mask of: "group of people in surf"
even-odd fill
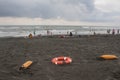
[[[113,34],[111,35],[119,34],[120,29],[111,29],[113,30],[109,29],[107,30],[107,34]]]

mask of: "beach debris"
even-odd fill
[[[57,65],[68,64],[69,64],[73,61],[72,60],[70,57],[66,57],[62,56],[61,57],[57,57],[53,58],[51,62]]]
[[[31,39],[33,38],[33,35],[30,33],[28,37]]]
[[[20,70],[27,69],[32,65],[33,61],[27,61],[18,69]]]
[[[117,59],[119,58],[115,55],[101,55],[100,57],[101,59],[110,60]]]

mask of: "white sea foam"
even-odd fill
[[[110,27],[112,26],[103,26],[105,27],[99,26],[63,26],[59,25],[61,26],[55,25],[50,25],[52,26],[46,25],[15,25],[11,26],[13,25],[2,26],[1,24],[0,29],[0,37],[4,37],[11,36],[15,37],[28,36],[31,32],[33,35],[35,31],[35,35],[43,35],[43,36],[47,35],[47,30],[49,30],[50,34],[55,35],[65,35],[70,33],[68,32],[71,32],[75,35],[90,35],[94,33],[94,32],[98,34],[105,34],[107,33],[107,29],[115,29],[116,33],[118,28],[119,30],[120,28],[119,26],[114,27],[116,26]]]

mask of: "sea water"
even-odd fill
[[[107,30],[109,29],[113,30],[111,29],[115,29],[117,32],[118,28],[119,30],[120,28],[119,26],[87,26],[81,25],[83,26],[66,25],[0,25],[0,37],[23,37],[28,36],[31,32],[32,34],[37,36],[38,35],[44,36],[48,35],[47,31],[51,32],[50,33],[49,35],[68,35],[71,31],[73,34],[74,35],[93,35],[94,33],[99,34],[107,34]]]

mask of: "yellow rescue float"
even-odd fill
[[[26,69],[30,67],[32,65],[33,61],[26,61],[20,68],[19,70]]]
[[[33,35],[30,33],[28,37],[31,39],[33,38]]]
[[[119,58],[115,55],[102,55],[99,57],[106,60],[110,60],[117,59]]]

